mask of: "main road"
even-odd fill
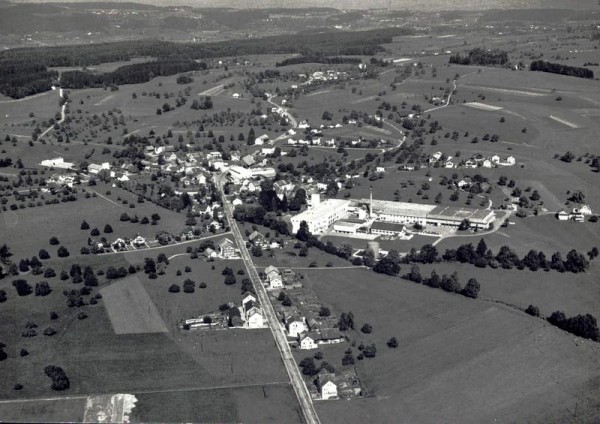
[[[291,384],[297,397],[305,422],[309,424],[321,424],[314,407],[310,394],[293,356],[285,334],[267,294],[249,253],[241,233],[233,217],[233,211],[231,205],[226,199],[223,188],[225,172],[220,174],[216,178],[216,184],[221,194],[225,213],[230,224],[231,232],[239,248],[241,256],[243,260],[253,284],[255,291],[268,324],[280,353],[283,362],[290,379]]]

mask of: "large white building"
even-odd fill
[[[318,194],[312,196],[311,207],[305,211],[291,218],[292,228],[292,232],[295,233],[299,230],[301,221],[307,221],[309,231],[314,234],[323,233],[337,221],[347,217],[349,213],[350,204],[350,200],[330,199],[321,202]]]
[[[472,227],[483,229],[487,229],[495,219],[495,214],[493,210],[461,207],[421,204],[413,203],[366,199],[360,199],[358,203],[369,207],[371,218],[388,223],[407,224],[413,224],[418,223],[424,226],[428,224],[439,226],[447,226],[458,227],[464,219],[468,219]]]
[[[39,165],[51,168],[69,169],[73,169],[75,166],[75,164],[70,162],[65,162],[63,158],[62,157],[58,157],[53,159],[43,160]]]

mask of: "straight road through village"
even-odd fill
[[[309,424],[321,424],[313,404],[312,399],[293,356],[285,334],[278,320],[273,307],[271,303],[248,251],[245,242],[239,229],[233,217],[233,213],[231,205],[226,199],[223,188],[225,172],[217,176],[217,185],[222,197],[225,213],[230,224],[232,234],[238,246],[243,260],[253,284],[256,293],[278,348],[285,367],[290,378],[291,384],[297,397],[305,422]]]

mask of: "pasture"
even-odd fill
[[[100,292],[103,297],[105,306],[113,328],[114,332],[118,334],[158,333],[167,332],[167,328],[164,322],[161,318],[156,307],[143,287],[138,277],[134,276],[120,281],[104,288]]]
[[[597,346],[593,342],[578,340],[540,320],[497,304],[470,299],[363,270],[351,270],[329,275],[325,278],[317,271],[308,271],[305,276],[320,299],[333,305],[336,311],[353,311],[358,326],[367,321],[373,326],[372,334],[352,333],[350,338],[377,345],[377,358],[363,360],[364,371],[374,390],[374,397],[349,402],[339,401],[317,403],[317,409],[323,421],[344,419],[365,422],[442,422],[475,423],[495,419],[505,422],[522,422],[544,417],[544,421],[561,421],[577,404],[583,417],[598,414],[598,406],[588,392],[599,393],[593,381],[598,378]],[[392,336],[398,337],[399,349],[389,349],[384,343]],[[466,398],[472,401],[467,415],[461,405]],[[549,375],[548,369],[556,370]]]

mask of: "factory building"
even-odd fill
[[[311,207],[305,211],[291,218],[292,228],[292,232],[295,233],[299,230],[301,221],[307,221],[309,231],[314,234],[323,233],[337,221],[347,217],[349,213],[350,204],[350,200],[330,199],[321,202],[319,194],[317,193],[311,196]]]

